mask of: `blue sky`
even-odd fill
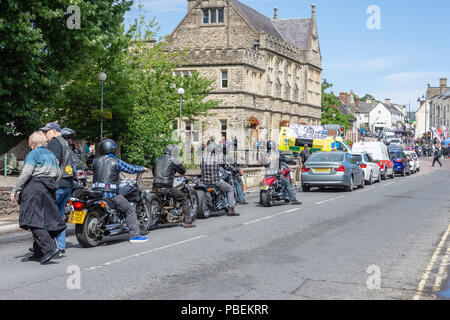
[[[323,78],[333,85],[334,94],[353,91],[361,96],[369,92],[379,100],[390,98],[392,102],[407,105],[411,100],[411,110],[415,111],[418,107],[417,98],[425,94],[427,83],[437,87],[441,77],[450,79],[450,0],[433,0],[427,1],[407,0],[242,0],[240,1],[269,17],[273,17],[273,8],[278,7],[278,18],[302,18],[311,16],[311,4],[315,3],[320,45],[323,59]],[[187,0],[141,0],[143,5],[142,14],[149,19],[155,17],[160,26],[160,36],[170,34],[187,12]],[[366,22],[372,17],[373,12],[367,13],[368,8],[375,4],[380,10],[380,29],[369,30]],[[138,14],[137,0],[133,8],[125,17],[125,24],[130,24]]]

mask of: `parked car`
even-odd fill
[[[391,149],[389,152],[390,157],[392,160],[394,164],[394,172],[397,174],[401,174],[402,176],[409,175],[411,174],[411,170],[409,160],[407,156],[402,149]]]
[[[394,164],[390,158],[387,146],[382,142],[358,142],[353,144],[352,149],[352,153],[360,153],[365,152],[369,153],[379,167],[380,169],[382,180],[386,180],[387,177],[394,178],[395,175],[394,170]]]
[[[359,165],[363,163],[356,163],[350,153],[342,152],[317,152],[310,156],[302,168],[301,178],[303,191],[308,192],[311,187],[318,187],[322,188],[329,187],[343,187],[350,192],[357,186],[362,189],[365,185],[364,176],[364,171]]]
[[[409,153],[413,158],[415,162],[415,168],[416,172],[419,172],[420,170],[420,161],[419,157],[415,151],[408,151],[408,152],[404,152],[408,154]]]
[[[363,169],[365,182],[366,184],[371,185],[375,182],[381,182],[381,177],[380,168],[375,162],[369,153],[365,152],[361,153],[352,153],[352,156],[354,160],[358,163],[363,163],[359,166]]]
[[[416,163],[413,157],[412,156],[411,151],[404,151],[404,152],[409,160],[410,167],[411,173],[411,174],[415,174],[417,171]]]

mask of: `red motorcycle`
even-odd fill
[[[277,201],[284,201],[288,204],[290,201],[287,191],[283,186],[281,179],[281,175],[285,177],[292,184],[293,177],[292,176],[292,170],[288,166],[283,163],[282,165],[281,172],[278,170],[274,170],[271,172],[267,172],[265,177],[260,184],[260,203],[265,207],[270,207],[274,205]]]

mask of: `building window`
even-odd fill
[[[220,125],[221,135],[222,139],[224,137],[226,141],[227,137],[227,120],[220,120]]]
[[[196,122],[192,123],[191,121],[187,121],[185,122],[186,142],[193,143],[199,142],[199,123]]]
[[[223,89],[228,88],[228,72],[227,70],[223,70],[221,73],[221,85]]]
[[[203,24],[209,24],[224,23],[224,8],[211,8],[207,9],[203,9]]]

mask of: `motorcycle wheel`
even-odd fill
[[[152,193],[151,193],[147,196],[146,200],[148,205],[149,211],[149,222],[148,229],[149,231],[154,227],[157,225],[158,220],[158,216],[160,205],[159,198],[156,194]]]
[[[197,219],[197,215],[199,210],[199,201],[197,192],[194,190],[192,190],[190,196],[190,212],[192,221],[194,221]]]
[[[101,224],[99,225],[102,213],[98,210],[91,210],[87,212],[87,213],[83,224],[76,224],[75,229],[76,238],[81,246],[85,248],[95,247],[99,245],[103,237],[100,231]]]
[[[197,190],[198,202],[198,206],[197,217],[200,219],[204,219],[209,218],[210,214],[210,210],[207,203],[207,196],[205,191],[203,190]]]
[[[149,233],[151,224],[152,222],[150,206],[148,200],[144,198],[140,203],[138,203],[136,210],[137,219],[139,224],[140,233],[141,235],[145,235]]]
[[[264,191],[262,191],[261,194],[261,201],[263,206],[266,207],[272,207],[274,205],[274,201],[270,192]]]

